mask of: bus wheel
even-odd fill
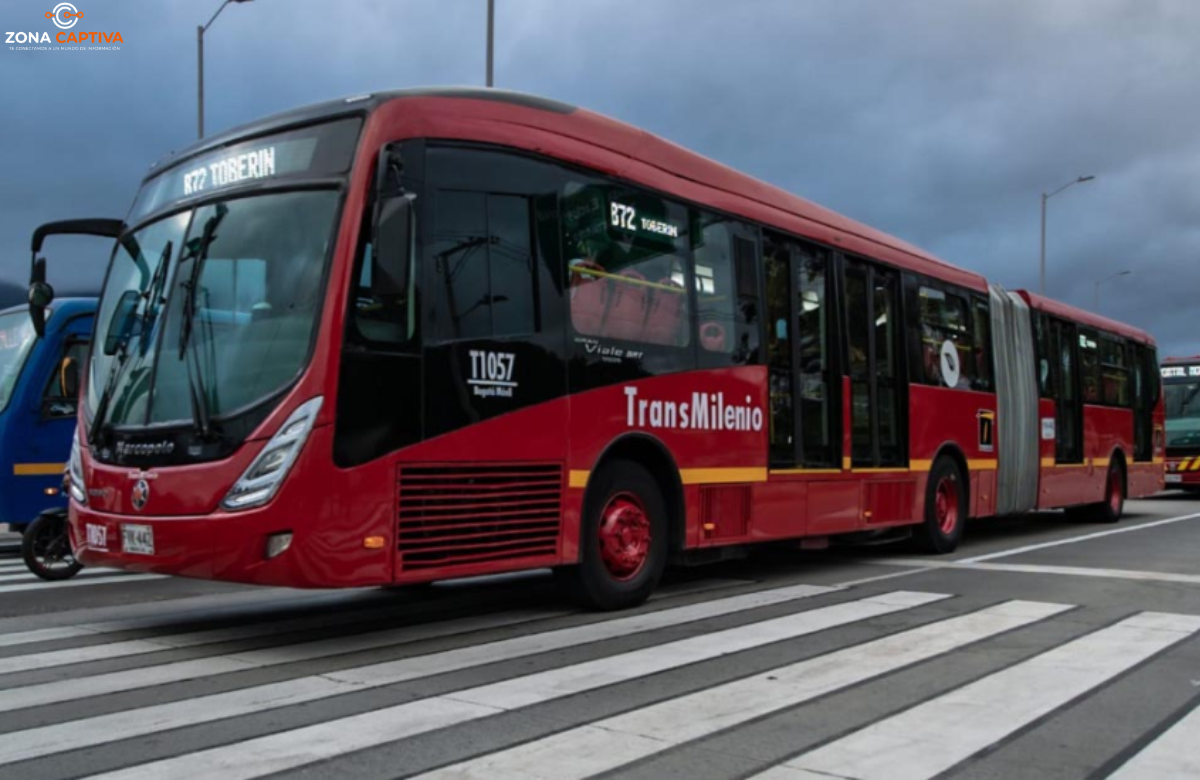
[[[942,456],[933,464],[926,487],[924,522],[914,529],[913,538],[915,544],[920,551],[935,554],[945,554],[953,552],[960,542],[968,513],[967,490],[965,480],[957,465],[950,457]]]
[[[1106,481],[1105,496],[1104,501],[1094,507],[1089,516],[1099,522],[1106,523],[1117,523],[1122,515],[1125,496],[1125,482],[1124,473],[1119,461],[1115,461],[1110,464]]]
[[[22,554],[28,569],[39,578],[50,581],[68,580],[82,569],[82,565],[75,558],[70,545],[66,513],[61,511],[50,511],[40,515],[26,529],[22,539]]]
[[[581,524],[580,561],[577,566],[557,570],[557,577],[575,600],[588,608],[610,610],[635,606],[645,601],[657,584],[664,570],[667,556],[668,529],[666,504],[655,480],[645,468],[635,462],[620,460],[613,462],[592,478]]]

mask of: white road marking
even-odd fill
[[[24,592],[54,588],[70,588],[84,586],[93,586],[106,584],[143,582],[151,580],[166,579],[168,575],[156,575],[144,574],[134,575],[124,574],[119,576],[96,577],[89,579],[75,579],[58,582],[50,582],[38,580],[34,582],[19,584],[0,585],[0,595],[18,592]]]
[[[939,601],[950,596],[928,593],[896,592],[804,612],[680,640],[391,707],[100,775],[105,780],[125,780],[186,776],[195,780],[248,780],[445,727],[627,681],[719,657]]]
[[[1071,609],[1069,605],[1014,601],[941,621],[636,710],[422,775],[421,780],[449,780],[519,778],[555,780],[587,777],[607,772],[680,744],[704,737],[911,665],[1013,629],[1039,621]]]
[[[1136,581],[1164,582],[1186,584],[1200,584],[1200,575],[1164,572],[1088,567],[1026,564],[984,563],[969,563],[948,561],[922,563],[922,572],[937,569],[954,569],[1067,576],[1075,576]],[[871,562],[883,565],[905,565],[902,559],[890,559],[877,559]],[[909,571],[896,573],[902,575],[916,573]]]
[[[95,632],[83,627],[61,626],[34,630],[11,635],[0,634],[0,647],[48,641],[55,641],[94,635]]]
[[[430,676],[679,625],[775,604],[781,604],[837,591],[833,588],[805,585],[795,585],[559,629],[331,673],[295,679],[4,734],[0,734],[0,765],[61,752],[63,744],[78,748],[236,717]]]
[[[1165,778],[1200,778],[1200,750],[1196,749],[1200,741],[1200,707],[1198,707],[1149,744],[1113,773],[1107,780],[1161,780]]]
[[[109,576],[114,577],[123,576],[130,579],[141,579],[147,575],[131,573],[124,573],[109,569],[84,569],[75,575],[75,578],[84,578],[102,576]],[[31,582],[45,582],[26,569],[22,568],[13,572],[0,572],[0,584],[22,581]]]
[[[1200,616],[1145,612],[1094,632],[888,718],[783,763],[789,770],[801,770],[811,774],[768,770],[753,779],[853,777],[859,780],[915,780],[934,777],[1023,727],[1065,705],[1122,672],[1155,655],[1200,630]]]
[[[157,665],[138,669],[68,679],[4,690],[0,698],[0,712],[4,712],[162,685],[246,670],[353,653],[386,647],[392,648],[427,640],[512,626],[563,615],[562,611],[527,611],[489,614],[465,619],[412,625],[366,634],[330,638],[279,647]]]
[[[961,559],[953,563],[977,563],[1004,557],[1012,556],[1065,545],[1074,544],[1115,535],[1136,532],[1200,518],[1200,513],[1195,513],[1134,525],[1129,525],[1063,539],[1019,547],[988,554]]]

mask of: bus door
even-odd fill
[[[847,259],[845,269],[845,289],[847,332],[847,366],[850,379],[851,407],[851,466],[857,468],[900,467],[907,463],[907,449],[904,445],[906,417],[903,399],[899,354],[899,279],[895,272],[854,259]]]
[[[768,276],[767,301],[769,382],[771,411],[770,462],[776,468],[836,469],[840,467],[841,391],[837,361],[833,284],[829,252],[817,247],[767,235],[764,252]]]
[[[428,328],[424,354],[425,371],[425,438],[458,432],[473,424],[563,398],[567,387],[563,337],[565,302],[562,293],[562,265],[558,243],[558,196],[562,175],[553,167],[519,156],[489,151],[430,145],[426,158],[426,300]],[[565,461],[567,434],[566,404],[543,406],[509,442],[499,436],[472,443],[479,460]]]
[[[1083,407],[1080,396],[1077,341],[1079,332],[1074,324],[1051,318],[1050,323],[1052,344],[1057,356],[1058,394],[1055,400],[1056,417],[1055,432],[1055,461],[1061,464],[1078,464],[1083,462]]]

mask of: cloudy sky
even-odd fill
[[[1200,294],[1200,2],[1183,0],[497,0],[496,85],[569,101],[637,125],[891,233],[1012,288],[1037,286],[1040,194],[1084,174],[1098,177],[1050,200],[1048,292],[1071,303],[1091,307],[1095,280],[1126,269],[1134,271],[1103,286],[1102,312],[1152,330],[1168,353],[1200,352],[1194,301]],[[0,279],[23,283],[28,273],[28,236],[42,221],[81,216],[124,216],[140,179],[152,161],[195,140],[196,33],[221,0],[77,0],[81,29],[122,33],[121,52],[14,51],[0,45]],[[486,0],[256,0],[226,8],[206,37],[207,128],[209,133],[301,104],[372,90],[434,84],[483,83]],[[108,247],[63,239],[48,248],[59,288],[98,288]],[[45,14],[58,0],[8,0],[0,11],[4,31],[57,32]]]

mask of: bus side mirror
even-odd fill
[[[371,278],[373,291],[379,295],[402,296],[407,294],[412,257],[413,225],[413,195],[405,192],[402,182],[404,167],[398,144],[388,144],[381,148],[377,165],[372,226]]]
[[[28,300],[30,308],[30,315],[35,332],[38,338],[42,338],[45,332],[46,310],[54,300],[54,289],[45,281],[46,273],[46,262],[44,258],[37,258],[33,265],[28,293]]]
[[[371,258],[371,271],[372,287],[378,295],[404,295],[408,289],[412,232],[413,207],[410,198],[404,195],[383,200],[379,213],[379,220],[375,228]]]
[[[134,324],[136,320],[136,312],[142,295],[136,290],[126,290],[118,301],[110,319],[107,335],[103,346],[104,354],[109,356],[115,355],[120,347],[128,342],[133,335]]]

